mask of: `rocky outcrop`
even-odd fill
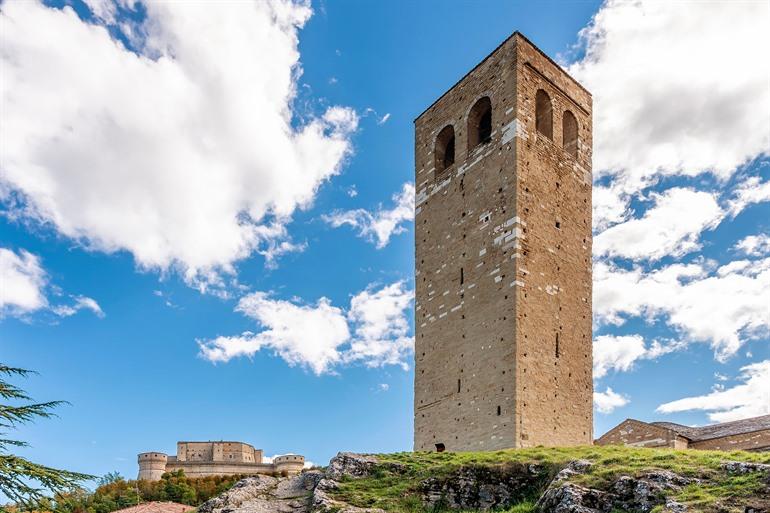
[[[672,492],[679,491],[684,486],[699,481],[680,476],[672,472],[663,470],[650,472],[638,477],[622,476],[617,479],[608,490],[604,491],[583,487],[567,481],[568,476],[576,471],[568,468],[566,476],[563,470],[559,473],[540,498],[537,504],[538,511],[553,513],[588,513],[609,512],[617,510],[646,513],[661,505],[669,513],[677,513],[686,511],[686,507],[666,497]]]
[[[436,477],[425,480],[420,485],[423,503],[431,508],[468,509],[488,510],[507,507],[527,499],[546,485],[552,476],[545,467],[537,465],[512,464],[499,466],[464,466],[446,477]]]
[[[722,464],[723,469],[730,473],[737,474],[744,474],[756,472],[761,472],[770,475],[770,464],[767,464],[748,462],[730,461]]]
[[[665,470],[654,470],[636,475],[622,475],[598,489],[585,485],[586,479],[580,475],[594,471],[593,464],[586,460],[574,460],[562,468],[541,464],[510,463],[494,465],[467,465],[451,470],[443,469],[436,475],[414,482],[411,488],[426,511],[456,510],[485,511],[507,508],[527,500],[537,500],[535,508],[539,513],[610,513],[620,511],[638,513],[690,513],[687,507],[671,499],[686,486],[702,484],[700,480]],[[384,475],[391,479],[403,474],[405,479],[414,477],[407,466],[396,463],[378,461],[377,457],[350,453],[341,453],[334,457],[325,471],[308,471],[291,478],[260,476],[242,480],[226,492],[200,506],[199,513],[384,513],[382,509],[357,507],[343,502],[345,482],[358,479],[379,479]],[[721,466],[724,472],[731,474],[763,473],[768,476],[768,497],[770,497],[770,465],[744,462],[726,462]],[[749,513],[766,513],[764,494],[744,510]]]
[[[198,513],[229,513],[233,512],[244,513],[310,513],[312,505],[312,494],[323,477],[323,473],[316,471],[310,471],[291,478],[279,478],[261,475],[244,479],[235,484],[231,489],[201,505],[198,509]]]

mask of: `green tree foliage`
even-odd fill
[[[38,464],[10,453],[13,448],[25,447],[29,444],[19,440],[5,438],[9,431],[15,430],[21,425],[29,423],[39,418],[49,418],[54,416],[52,410],[61,405],[63,401],[53,401],[41,403],[34,403],[24,390],[6,381],[9,377],[24,378],[34,373],[32,371],[7,366],[0,363],[0,493],[20,506],[28,506],[44,499],[47,493],[64,493],[78,487],[81,482],[94,478],[92,476],[53,468]]]
[[[126,480],[115,472],[107,474],[99,480],[100,484],[92,494],[81,489],[55,495],[55,499],[45,499],[37,502],[32,509],[38,512],[69,513],[108,513],[144,502],[159,501],[171,501],[196,506],[227,490],[243,476],[212,476],[201,478],[189,478],[180,470],[172,472],[165,473],[159,481],[144,481]]]

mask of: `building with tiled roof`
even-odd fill
[[[770,451],[770,415],[756,417],[706,426],[687,426],[670,422],[645,422],[628,418],[596,440],[596,445],[624,445],[642,447],[668,447],[682,449]]]
[[[147,502],[119,510],[113,513],[185,513],[197,509],[193,506],[172,502]]]

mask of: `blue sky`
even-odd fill
[[[770,413],[770,87],[770,69],[744,49],[768,47],[766,2],[688,4],[600,2],[330,2],[186,6],[93,0],[48,4],[6,1],[0,8],[2,55],[0,151],[0,361],[41,372],[23,384],[37,400],[68,399],[57,418],[21,428],[18,435],[33,445],[22,453],[39,462],[95,474],[116,470],[134,477],[138,451],[173,451],[178,439],[234,439],[253,443],[272,455],[296,451],[321,464],[338,451],[409,451],[412,442],[413,118],[516,29],[557,59],[594,93],[594,268],[596,436],[626,417],[697,424]]]

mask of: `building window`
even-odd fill
[[[442,129],[437,137],[435,145],[435,165],[436,173],[439,173],[452,166],[455,161],[455,135],[453,126],[449,125]]]
[[[497,416],[501,416],[501,406],[498,405],[497,408]]]
[[[457,382],[457,393],[460,393],[461,391],[461,379],[458,379]]]
[[[578,144],[578,126],[576,118],[568,109],[563,115],[562,125],[563,145],[564,151],[573,157],[577,158]]]
[[[437,452],[443,452],[446,450],[445,445],[444,443],[436,443],[435,446]]]
[[[555,338],[555,354],[556,358],[560,358],[560,341],[559,334],[557,331]]]
[[[483,97],[477,101],[471,110],[468,116],[468,148],[469,152],[479,145],[491,141],[492,123],[492,107],[489,97]]]
[[[536,130],[543,135],[553,140],[553,130],[552,105],[550,97],[544,90],[541,89],[537,91],[536,98]]]

